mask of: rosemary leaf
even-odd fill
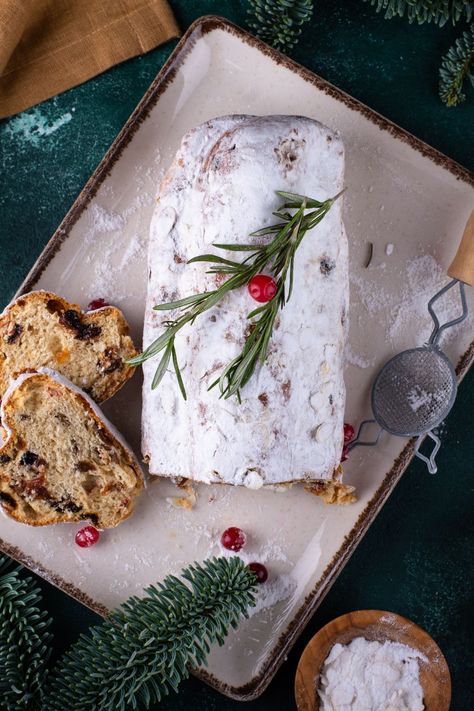
[[[284,227],[285,223],[280,223],[275,225],[266,227],[251,233],[250,234],[249,236],[265,236],[265,235],[277,232]]]
[[[240,263],[223,258],[218,255],[212,254],[203,254],[190,259],[187,263],[188,264],[200,262],[207,262],[240,267]]]
[[[267,309],[267,305],[266,304],[264,305],[259,307],[250,312],[247,316],[247,319],[249,319],[253,318],[259,314]]]
[[[272,214],[276,217],[278,217],[286,221],[290,220],[292,216],[291,214],[287,212],[283,212],[279,210],[278,211],[274,211]]]
[[[245,244],[226,244],[214,243],[213,246],[220,249],[224,249],[230,251],[255,251],[259,249],[260,245],[254,244],[255,245]]]
[[[153,309],[156,311],[172,310],[181,308],[185,306],[191,305],[197,303],[206,299],[209,294],[214,292],[202,292],[204,293],[195,294],[176,301],[166,303],[159,305],[154,306]]]
[[[275,319],[277,314],[276,308],[270,315],[268,319],[266,327],[264,331],[261,344],[261,348],[260,359],[262,363],[265,362],[267,355],[269,341],[272,334]]]
[[[186,317],[175,322],[171,322],[171,325],[167,325],[166,331],[147,349],[141,354],[143,359],[144,360],[149,358],[158,353],[166,347],[171,339],[182,327],[190,319]]]
[[[173,337],[172,354],[172,359],[175,372],[179,388],[183,397],[186,402],[187,399],[187,395],[178,361],[177,356],[176,350],[174,344],[174,339]]]
[[[299,208],[305,200],[308,208],[317,208],[323,206],[324,202],[309,198],[305,196],[297,194],[289,193],[285,191],[277,191],[277,194],[281,197],[287,201],[279,209],[295,208]]]
[[[239,272],[241,270],[238,268],[234,268],[226,266],[222,266],[221,268],[217,267],[212,267],[208,270],[205,272],[208,274],[235,274]]]
[[[155,389],[159,384],[164,376],[169,364],[172,353],[174,350],[174,338],[171,338],[168,343],[165,350],[163,355],[157,368],[152,382],[152,389]]]
[[[220,378],[221,377],[219,377],[208,386],[207,390],[209,391],[211,390],[219,384]]]
[[[229,379],[229,372],[235,372],[237,366],[243,356],[239,355],[230,362],[224,369],[220,377],[216,382],[216,384],[219,384],[219,388],[222,394],[224,394],[226,390],[226,378]]]
[[[289,274],[289,282],[288,291],[286,295],[285,296],[285,300],[287,303],[290,299],[292,294],[294,281],[294,254],[293,254],[290,261]]]
[[[259,343],[257,340],[247,351],[238,364],[233,375],[232,380],[228,381],[224,388],[221,385],[221,391],[226,399],[232,395],[238,390],[245,385],[249,378],[249,369],[252,365],[252,372],[259,353]]]

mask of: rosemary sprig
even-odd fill
[[[251,378],[258,364],[266,360],[269,343],[278,311],[283,308],[291,296],[294,280],[294,261],[296,252],[307,232],[314,228],[325,216],[342,192],[323,202],[298,194],[276,191],[284,202],[273,214],[280,222],[252,233],[250,237],[263,238],[273,236],[269,241],[252,244],[236,244],[214,243],[214,247],[232,252],[249,252],[248,256],[240,262],[214,254],[205,254],[190,259],[188,263],[204,262],[211,265],[207,273],[228,275],[228,279],[217,289],[188,296],[182,299],[155,306],[153,310],[181,312],[175,319],[164,321],[165,331],[138,356],[128,361],[130,365],[136,366],[163,352],[152,383],[152,388],[157,388],[171,362],[182,394],[186,400],[186,392],[178,362],[175,346],[175,336],[188,323],[193,324],[196,318],[220,302],[228,292],[246,285],[256,275],[265,270],[269,271],[276,280],[277,290],[273,299],[250,312],[246,318],[257,320],[251,322],[251,329],[240,354],[225,367],[218,379],[211,384],[210,389],[218,385],[222,397],[227,398],[236,395],[240,402],[240,391]]]

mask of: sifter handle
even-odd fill
[[[449,276],[472,286],[474,286],[474,209],[468,220],[459,246],[456,254],[447,272]]]

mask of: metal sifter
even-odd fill
[[[468,311],[464,285],[474,285],[474,210],[466,225],[459,248],[447,274],[453,278],[428,302],[428,310],[435,326],[426,345],[401,352],[388,361],[378,374],[372,387],[371,400],[374,419],[365,420],[360,425],[356,438],[349,443],[348,450],[358,446],[373,446],[377,444],[383,431],[402,437],[418,436],[415,446],[415,454],[426,463],[430,473],[437,473],[435,458],[441,443],[435,430],[450,411],[454,403],[457,389],[456,373],[451,362],[438,345],[444,331],[466,319]],[[459,286],[462,311],[460,316],[441,325],[434,308],[436,303],[445,293]],[[374,440],[364,442],[361,438],[364,428],[370,424],[378,424],[380,428]],[[434,446],[429,457],[420,452],[421,443],[427,434],[433,440]]]

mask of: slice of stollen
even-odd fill
[[[113,396],[133,374],[135,370],[124,362],[137,353],[130,336],[128,323],[120,310],[110,305],[90,312],[83,312],[77,304],[70,303],[58,295],[44,291],[34,291],[20,297],[11,303],[0,316],[0,399],[11,381],[25,370],[46,367],[54,369],[89,394],[97,402],[101,402]]]
[[[4,396],[1,409],[2,423],[6,437],[0,452],[0,502],[6,514],[20,522],[37,526],[60,522],[89,520],[99,528],[112,528],[131,515],[136,497],[143,488],[142,472],[137,460],[122,437],[106,419],[92,400],[85,393],[54,371],[43,368],[37,372],[25,373],[13,382]]]

